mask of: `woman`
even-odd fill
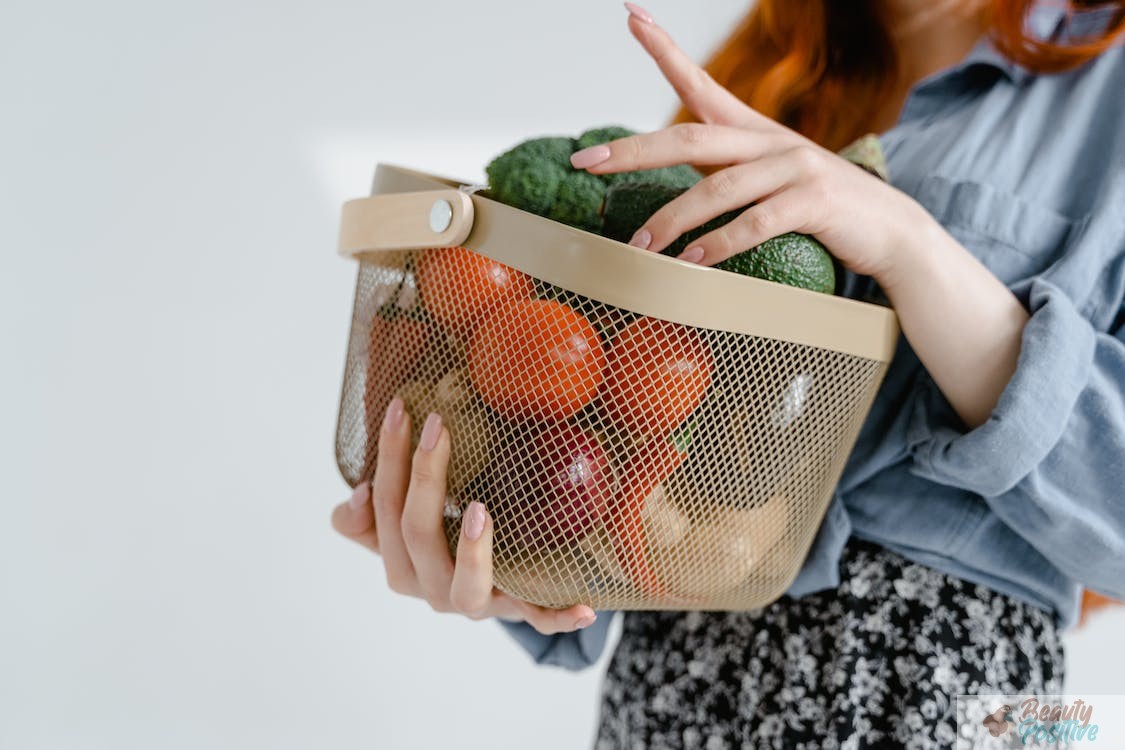
[[[1125,597],[1125,114],[1125,55],[1113,45],[1125,26],[1125,2],[1059,8],[1020,0],[886,0],[856,3],[761,0],[704,73],[681,52],[645,11],[628,3],[630,29],[678,93],[692,122],[590,148],[573,155],[574,166],[600,174],[693,162],[711,175],[655,214],[631,242],[657,252],[683,232],[733,208],[755,205],[682,252],[682,260],[710,265],[788,230],[813,234],[848,268],[847,294],[890,302],[905,334],[845,470],[812,552],[788,595],[761,611],[736,613],[630,612],[606,677],[598,739],[599,747],[950,747],[956,737],[953,698],[962,693],[1050,693],[1061,689],[1063,661],[1058,629],[1075,621],[1082,586]],[[333,512],[336,529],[383,555],[391,589],[474,618],[498,617],[539,662],[577,668],[592,663],[604,645],[608,621],[581,605],[554,612],[513,599],[491,587],[491,520],[479,502],[468,507],[455,564],[447,554],[440,523],[450,436],[433,414],[412,457],[409,418],[397,400],[385,416],[376,478]],[[879,132],[893,182],[888,185],[833,154],[866,132]]]

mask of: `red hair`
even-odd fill
[[[751,11],[705,66],[714,79],[759,111],[774,118],[835,151],[871,130],[871,114],[880,111],[894,93],[897,70],[892,44],[872,0],[850,3],[828,0],[794,2],[790,0],[757,0]],[[990,33],[998,50],[1013,61],[1037,73],[1055,73],[1080,66],[1115,45],[1125,28],[1125,0],[1096,3],[1061,0],[1070,15],[1092,5],[1117,9],[1104,33],[1065,44],[1047,42],[1030,35],[1025,21],[1036,0],[991,0],[989,19]],[[694,118],[682,109],[674,119],[680,123]]]

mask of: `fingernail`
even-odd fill
[[[642,21],[650,24],[654,22],[653,17],[643,8],[630,2],[625,2],[624,5],[630,14]]]
[[[388,406],[385,414],[384,429],[388,432],[395,431],[402,422],[404,407],[404,401],[399,397],[395,397]]]
[[[642,249],[646,249],[651,245],[652,237],[648,230],[642,228],[635,233],[629,243],[631,245]]]
[[[687,262],[696,263],[702,259],[704,255],[704,247],[696,245],[688,248],[679,255],[678,258]]]
[[[420,447],[425,451],[433,450],[437,444],[441,429],[441,418],[439,414],[435,412],[431,412],[427,418],[422,431],[420,439]]]
[[[577,621],[575,625],[575,629],[582,629],[587,627],[593,624],[596,620],[596,614],[593,614]]]
[[[463,527],[466,538],[471,541],[475,541],[479,539],[483,531],[485,523],[485,507],[478,501],[474,501],[469,504],[463,518]]]
[[[577,169],[584,169],[602,163],[610,157],[610,148],[606,145],[602,144],[583,149],[572,154],[571,159],[572,166]]]
[[[350,506],[353,510],[357,510],[366,505],[370,497],[370,484],[365,481],[358,485],[354,490],[348,502]]]

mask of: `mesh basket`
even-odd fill
[[[401,395],[412,418],[415,445],[427,413],[438,410],[453,439],[444,522],[451,553],[456,551],[462,510],[473,499],[483,502],[494,519],[494,581],[509,594],[544,606],[561,607],[581,602],[598,609],[748,609],[766,605],[787,590],[809,549],[852,445],[892,356],[899,328],[889,309],[688,264],[561,225],[458,189],[456,182],[380,164],[372,196],[345,205],[340,251],[360,260],[337,432],[337,464],[351,486],[373,476],[382,417],[392,397]]]

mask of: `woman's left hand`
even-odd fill
[[[934,221],[913,199],[790,129],[750,108],[722,87],[678,48],[666,32],[635,8],[630,8],[629,28],[655,61],[698,123],[679,124],[651,133],[623,138],[576,152],[571,163],[596,175],[685,164],[724,166],[660,209],[635,234],[630,244],[658,252],[685,232],[731,210],[754,204],[730,223],[702,237],[680,255],[682,259],[710,266],[790,230],[815,236],[850,270],[880,279],[891,271],[898,250],[916,240],[921,224]]]

